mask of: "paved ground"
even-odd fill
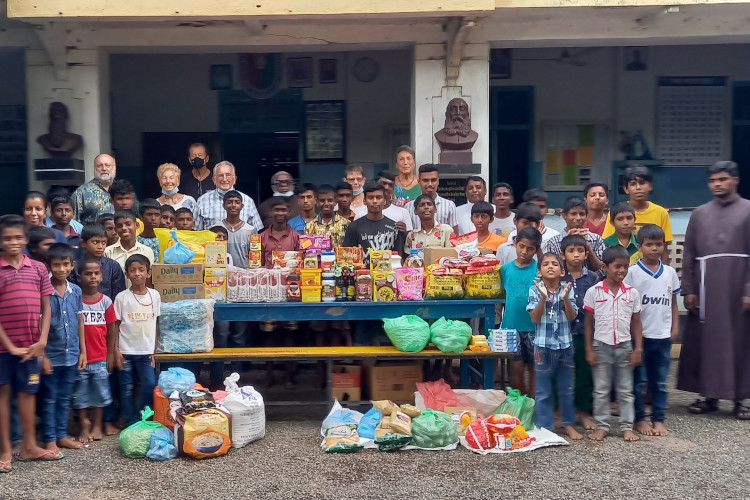
[[[163,463],[124,458],[113,437],[82,450],[67,451],[65,460],[49,463],[14,463],[13,473],[0,475],[0,498],[58,499],[99,498],[116,499],[161,498],[379,498],[443,498],[480,499],[519,496],[530,498],[614,498],[637,497],[668,498],[748,498],[750,494],[750,423],[733,419],[729,402],[722,402],[722,411],[707,417],[688,415],[685,408],[694,395],[672,391],[667,418],[671,435],[666,438],[645,438],[636,443],[625,443],[618,437],[610,437],[602,443],[578,442],[566,447],[548,448],[520,454],[481,457],[461,448],[452,452],[414,452],[382,453],[370,450],[352,455],[326,455],[320,450],[319,419],[306,416],[300,421],[294,409],[273,408],[272,414],[283,419],[269,422],[266,438],[222,457],[203,461],[178,459]]]

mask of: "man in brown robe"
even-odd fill
[[[698,393],[701,397],[687,408],[693,413],[709,413],[718,409],[718,399],[733,400],[735,417],[745,420],[750,419],[750,340],[750,202],[737,194],[739,175],[737,163],[722,160],[709,168],[709,186],[714,196],[713,200],[696,208],[690,219],[685,236],[682,273],[682,291],[689,314],[681,355],[677,385],[677,389]]]

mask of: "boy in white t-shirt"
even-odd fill
[[[666,244],[664,230],[655,224],[646,224],[637,233],[638,250],[643,254],[635,265],[631,266],[624,282],[638,290],[642,298],[643,355],[641,365],[634,369],[634,392],[635,420],[634,429],[644,435],[665,436],[669,433],[664,425],[664,412],[667,400],[667,379],[671,358],[671,345],[678,332],[678,316],[676,296],[681,292],[680,284],[676,271],[668,265],[663,264],[661,260]],[[644,390],[647,384],[651,393],[652,401],[652,424],[646,423]]]
[[[114,351],[114,359],[119,372],[119,380],[121,404],[126,425],[130,425],[139,420],[139,411],[152,402],[152,394],[156,384],[156,375],[153,355],[156,347],[161,300],[158,291],[146,287],[146,282],[151,276],[151,265],[149,259],[139,253],[129,256],[125,264],[126,277],[132,282],[130,287],[117,295],[114,302],[115,313],[117,318],[118,336]],[[136,379],[139,385],[139,398],[135,398],[134,387]]]

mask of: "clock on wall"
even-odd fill
[[[374,81],[377,77],[379,69],[377,62],[373,59],[369,57],[363,57],[356,60],[353,66],[353,75],[359,82],[368,83]]]

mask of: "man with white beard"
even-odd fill
[[[98,216],[107,213],[113,213],[113,208],[108,190],[116,176],[116,160],[109,154],[99,154],[94,161],[94,178],[77,188],[72,195],[73,207],[76,219],[83,224],[95,223]]]

